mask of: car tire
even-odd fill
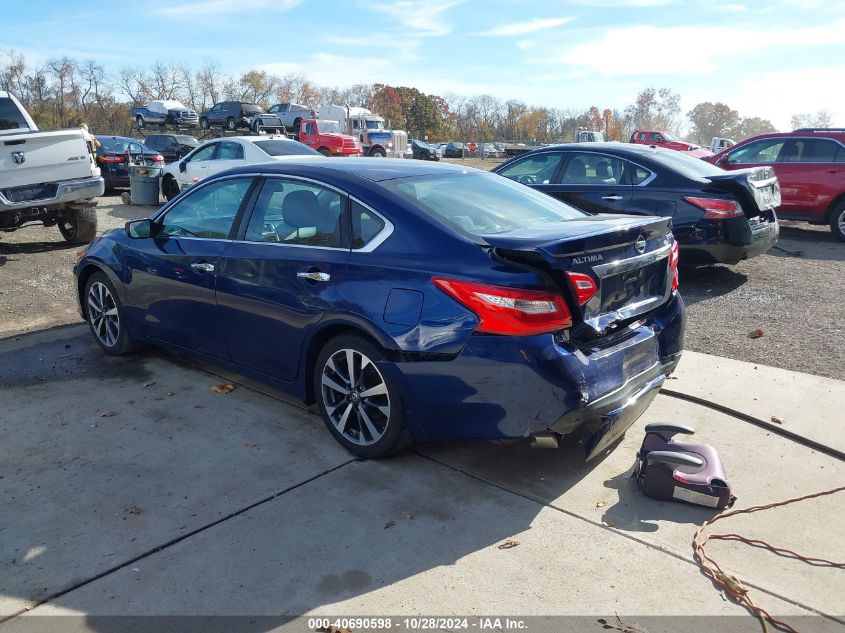
[[[228,117],[226,121],[226,126],[227,130],[231,131],[235,131],[236,129],[236,123],[234,118],[232,117]]]
[[[210,129],[210,127],[209,122],[207,118],[201,118],[200,121],[200,128],[204,130],[206,130]]]
[[[320,154],[324,156],[329,157],[331,156],[331,152],[326,148],[322,147],[317,150]]]
[[[390,377],[377,366],[385,359],[383,351],[365,339],[355,335],[342,335],[330,340],[321,351],[314,366],[314,392],[320,412],[329,431],[339,443],[351,453],[361,458],[382,458],[399,451],[410,443],[410,430],[404,418],[404,406],[400,393]]]
[[[112,283],[104,272],[96,272],[90,276],[86,282],[82,302],[89,327],[97,343],[104,352],[111,355],[123,355],[135,350],[139,347],[128,335],[123,306],[117,293]]]
[[[172,176],[169,176],[164,178],[162,182],[162,193],[167,201],[174,199],[180,192],[179,187],[176,181]]]
[[[845,201],[841,201],[832,211],[830,219],[830,227],[833,234],[840,240],[845,241]]]
[[[254,134],[260,134],[261,130],[262,122],[259,118],[259,120],[257,120],[253,123],[252,130]]]
[[[370,152],[369,156],[382,158],[386,157],[386,153],[384,149],[380,148],[375,148]]]
[[[77,210],[67,210],[58,221],[57,225],[62,236],[69,244],[87,244],[96,236],[97,230],[97,217],[95,209],[81,209]]]
[[[294,120],[293,128],[294,132],[298,140],[301,126],[301,118],[298,118]]]
[[[137,115],[136,118],[136,123],[139,129],[140,128],[144,128],[146,124],[144,119],[142,115]]]

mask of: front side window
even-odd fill
[[[498,172],[500,175],[525,184],[546,184],[550,183],[564,156],[560,153],[538,153],[517,160]]]
[[[315,127],[314,123],[307,123],[305,127],[305,133],[308,135],[313,135],[317,132],[315,132]]]
[[[759,164],[772,163],[776,162],[779,154],[785,143],[785,139],[779,138],[771,138],[752,142],[730,153],[727,160],[728,164]]]
[[[216,143],[212,143],[199,149],[193,153],[189,160],[191,162],[208,160],[212,160],[216,149],[218,144]]]
[[[462,233],[476,238],[570,220],[584,218],[587,214],[538,191],[492,174],[467,173],[439,176],[420,176],[382,181],[382,185],[414,205]]]
[[[343,248],[346,241],[342,234],[342,219],[345,197],[335,191],[319,185],[286,178],[268,178],[263,185],[255,204],[245,238],[249,241],[266,242],[312,246]]]
[[[602,154],[588,153],[572,153],[561,181],[565,185],[615,185],[622,184],[624,161],[618,158]]]
[[[227,239],[233,226],[234,220],[252,182],[252,178],[237,178],[218,181],[196,190],[186,196],[167,211],[163,218],[158,221],[157,236],[194,237],[214,239]]]
[[[649,134],[649,140],[650,142],[659,143],[664,141],[664,137],[660,134],[656,132],[652,132],[650,133]]]

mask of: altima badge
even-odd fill
[[[645,236],[642,234],[640,234],[635,243],[635,249],[639,255],[640,254],[644,253],[647,244]]]
[[[11,154],[13,159],[16,164],[22,164],[26,161],[25,156],[23,152],[19,151],[16,151]]]

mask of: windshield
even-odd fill
[[[320,154],[317,151],[299,142],[291,140],[265,140],[261,141],[255,141],[254,144],[270,156],[299,155],[311,155]]]
[[[6,96],[0,99],[0,130],[23,129],[29,129],[28,125],[20,111],[12,100]]]
[[[319,129],[321,133],[335,133],[339,134],[342,133],[339,123],[335,121],[319,121]]]
[[[194,147],[198,146],[199,142],[194,137],[186,135],[177,135],[175,137],[178,143],[189,146]]]
[[[378,130],[383,128],[383,119],[366,119],[365,123],[368,130]]]
[[[497,234],[544,224],[582,218],[588,215],[549,196],[517,183],[491,174],[463,173],[441,176],[420,176],[383,181],[383,185],[405,199],[462,232],[474,237]]]
[[[681,141],[678,137],[673,134],[669,132],[664,132],[663,135],[666,140],[673,141]]]
[[[665,149],[659,149],[649,156],[652,160],[681,173],[687,177],[699,179],[715,175],[725,174],[723,169],[699,159],[677,151]]]

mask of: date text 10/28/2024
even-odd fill
[[[352,630],[356,631],[405,630],[515,630],[527,630],[527,623],[523,620],[518,618],[498,617],[476,617],[472,618],[458,617],[408,617],[396,618],[374,617],[348,617],[326,618],[317,617],[308,619],[308,629],[321,633],[335,633]]]

